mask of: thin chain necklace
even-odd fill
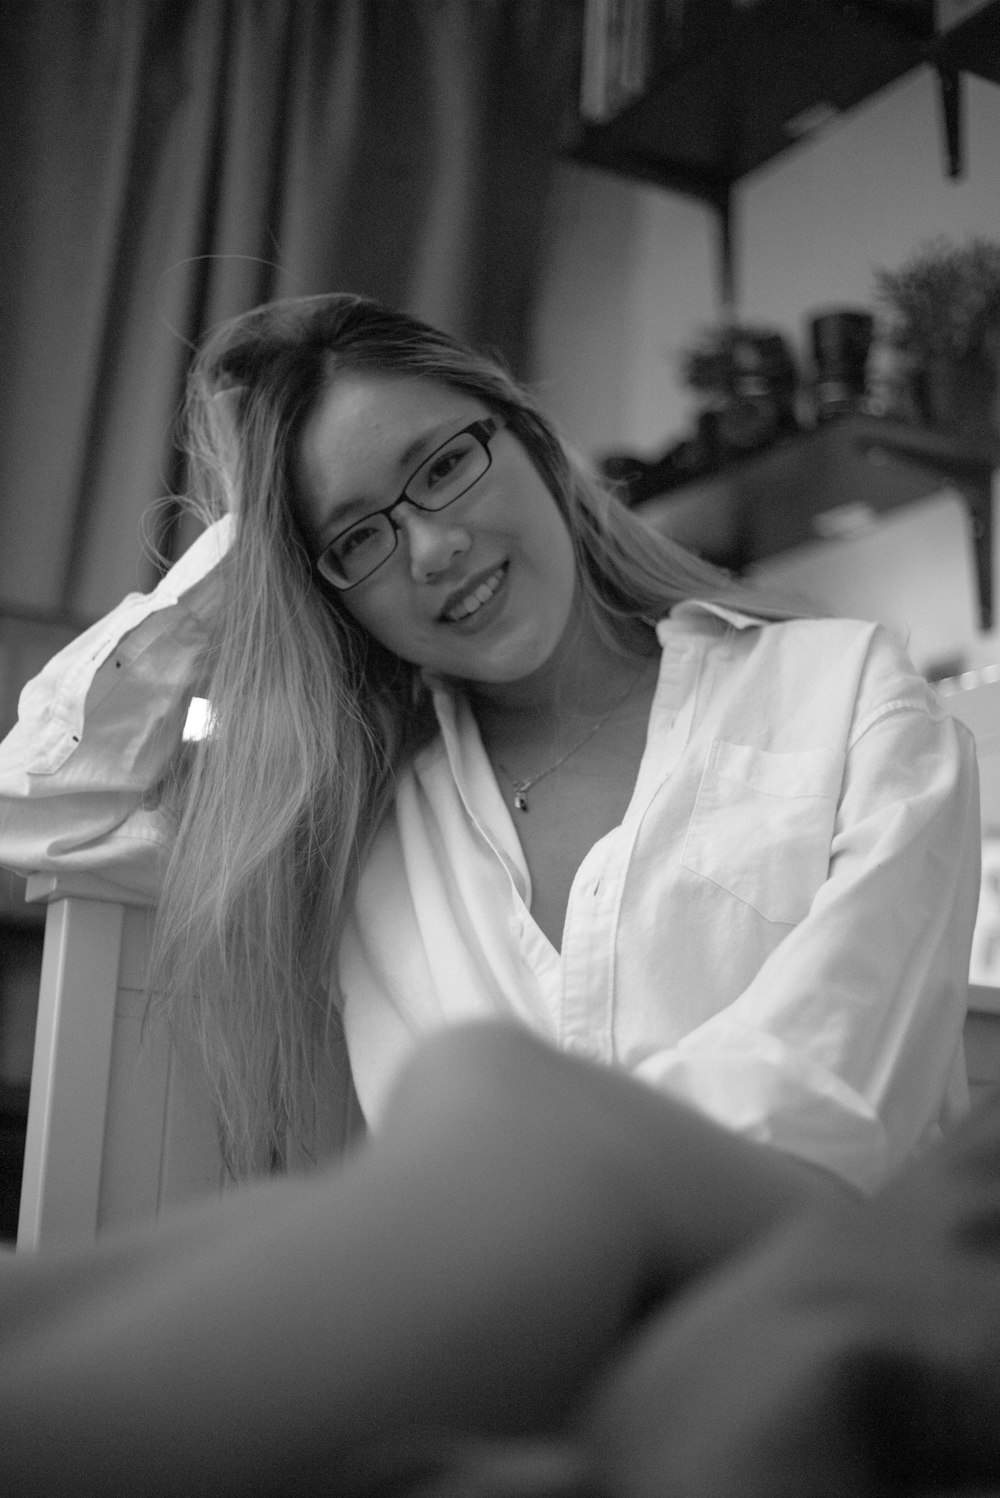
[[[635,690],[644,673],[644,665],[638,671],[625,691],[613,703],[609,709],[592,724],[584,735],[552,763],[535,775],[517,780],[500,761],[496,761],[497,766],[514,788],[513,806],[520,812],[527,813],[530,809],[527,799],[527,792],[544,779],[553,773],[581,750],[627,700]]]

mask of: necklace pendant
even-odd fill
[[[528,812],[529,808],[524,792],[524,788],[515,787],[514,804],[515,808],[524,813]]]

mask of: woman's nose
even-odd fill
[[[458,523],[456,517],[446,512],[427,512],[409,508],[397,513],[397,522],[405,535],[411,574],[415,581],[425,582],[446,571],[454,560],[467,552],[471,544],[471,537],[466,529]]]

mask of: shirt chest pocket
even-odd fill
[[[717,740],[712,745],[685,840],[682,861],[687,870],[718,885],[774,923],[795,924],[805,915],[816,891],[828,875],[832,837],[845,759],[840,751],[775,752]]]

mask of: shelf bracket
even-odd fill
[[[976,574],[979,620],[982,632],[989,632],[993,627],[992,529],[992,476],[966,473],[952,477],[951,481],[960,494],[966,506]]]
[[[941,116],[944,129],[948,176],[953,179],[960,177],[964,169],[964,87],[962,73],[955,67],[939,62],[935,64],[938,82]]]
[[[729,184],[724,184],[712,191],[710,200],[717,216],[718,244],[718,286],[720,307],[724,318],[735,320],[737,294],[735,260],[735,239],[733,219],[732,194]]]

